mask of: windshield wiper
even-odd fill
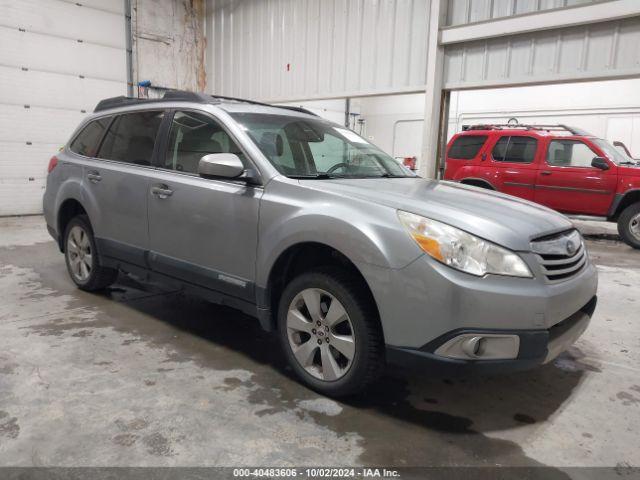
[[[341,177],[332,175],[324,173],[318,173],[320,174],[310,175],[288,175],[287,174],[288,178],[297,179],[319,179],[321,180],[328,179],[343,178]]]
[[[397,175],[389,173],[384,173],[380,175],[380,178],[414,178],[413,176],[407,175]],[[374,177],[377,178],[379,177]]]
[[[633,165],[635,166],[640,165],[640,162],[632,161],[624,161],[617,164],[622,165]]]

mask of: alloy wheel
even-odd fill
[[[90,278],[93,262],[91,244],[87,233],[80,225],[76,225],[71,228],[68,236],[66,252],[71,272],[75,279],[81,282],[85,282]]]
[[[348,371],[352,364],[355,354],[355,334],[352,324],[344,307],[336,297],[323,290],[315,288],[310,288],[302,291],[295,296],[288,309],[286,323],[288,341],[294,356],[301,367],[313,377],[326,381],[335,381],[343,377]]]
[[[638,214],[631,218],[631,219],[629,223],[629,228],[630,232],[634,238],[640,241],[640,214]]]

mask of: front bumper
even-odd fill
[[[567,319],[584,307],[597,293],[597,270],[589,260],[580,272],[563,281],[549,282],[536,267],[531,254],[520,254],[534,271],[534,278],[520,278],[492,275],[478,277],[455,270],[425,255],[401,269],[389,269],[363,264],[357,266],[369,284],[377,304],[386,345],[411,349],[419,349],[449,332],[458,330],[535,331],[547,330]]]
[[[526,370],[551,361],[572,344],[582,335],[587,328],[596,306],[597,298],[595,295],[590,301],[579,310],[561,322],[548,329],[538,330],[498,330],[476,329],[458,329],[448,332],[420,348],[408,348],[387,346],[386,353],[388,362],[414,370],[439,374],[467,374],[471,373],[490,374]],[[494,334],[517,335],[520,341],[520,346],[517,358],[505,360],[466,360],[443,357],[435,353],[438,348],[452,338],[465,333],[482,334]]]

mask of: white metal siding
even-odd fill
[[[607,0],[447,0],[448,7],[446,21],[447,26],[460,25],[506,17],[516,15],[543,11],[574,6],[584,5],[599,2]]]
[[[216,94],[274,101],[350,96],[424,89],[426,65],[426,42],[429,0],[264,0],[257,2],[210,0],[207,6],[208,31],[211,36],[208,63],[210,70],[210,90]]]
[[[448,46],[445,50],[445,87],[451,89],[554,82],[627,77],[640,75],[640,16],[627,19],[576,27],[517,35]]]
[[[0,215],[40,213],[42,208],[41,201],[49,158],[67,141],[69,136],[87,112],[91,111],[101,98],[126,94],[126,69],[124,3],[119,0],[83,0],[79,3],[63,0],[0,0]]]

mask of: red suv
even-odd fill
[[[606,141],[574,128],[561,125],[477,125],[463,127],[463,132],[455,135],[447,145],[445,179],[499,191],[539,203],[564,213],[606,217],[608,221],[618,222],[618,231],[625,242],[635,248],[640,248],[640,164]]]

